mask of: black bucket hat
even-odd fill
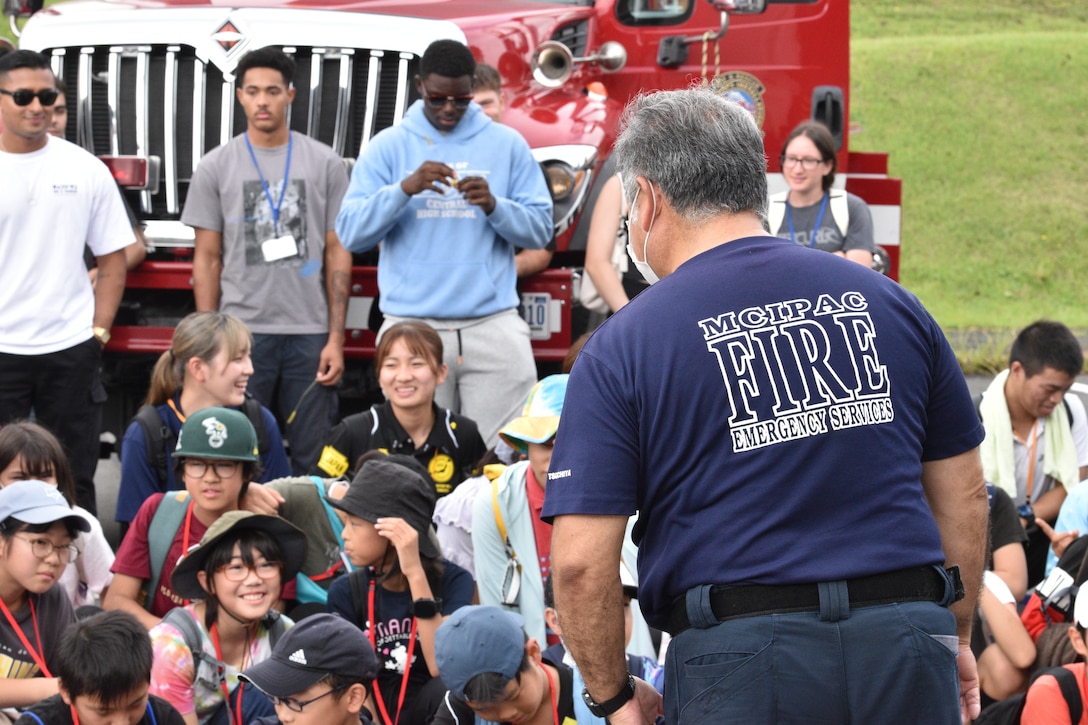
[[[335,508],[375,524],[379,518],[394,517],[403,519],[419,533],[419,553],[429,557],[439,557],[439,552],[431,536],[431,522],[436,500],[436,494],[433,483],[409,468],[387,460],[373,459],[366,462],[356,475],[344,496],[338,500],[326,497],[326,501]]]

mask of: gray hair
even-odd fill
[[[688,223],[697,226],[718,215],[752,212],[765,222],[767,205],[767,164],[761,133],[749,112],[708,89],[666,91],[637,96],[625,109],[621,134],[615,146],[616,165],[622,179],[626,198],[632,202],[637,191],[636,176],[656,182],[680,217]]]

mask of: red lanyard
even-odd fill
[[[410,637],[405,665],[397,706],[397,715],[395,719],[390,719],[379,687],[374,688],[374,697],[385,725],[396,725],[399,721],[399,717],[406,694],[417,636],[417,620],[413,615],[411,626]],[[376,585],[373,568],[371,571],[368,598],[369,634],[370,643],[377,653],[375,629],[376,629],[375,594]]]
[[[559,725],[559,716],[557,702],[557,694],[554,680],[549,670],[544,665],[542,662],[538,662],[538,666],[543,670],[548,679],[551,698],[551,702],[553,715],[553,721],[554,725]]]
[[[220,685],[223,691],[228,711],[228,716],[233,725],[242,725],[242,696],[244,683],[240,680],[236,690],[238,694],[236,704],[232,711],[230,700],[230,693],[227,685],[224,666],[216,624],[212,624],[210,632],[219,666]],[[249,653],[249,639],[247,634],[246,646],[240,670],[244,670]],[[194,655],[194,668],[197,659]]]
[[[191,499],[187,509],[184,524],[182,555],[184,557],[188,553],[190,544],[191,525],[195,500]],[[187,599],[183,601],[183,606],[190,604],[190,600]]]
[[[45,676],[51,678],[52,676],[45,662],[43,653],[32,646],[5,603],[0,598],[0,608],[7,620],[34,661]],[[27,597],[27,603],[30,609],[36,641],[41,645],[41,640],[33,602],[28,592]]]

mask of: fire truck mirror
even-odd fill
[[[22,18],[26,18],[43,8],[44,0],[4,0],[4,15]]]

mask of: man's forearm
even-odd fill
[[[112,325],[124,291],[126,272],[126,264],[125,253],[123,249],[109,254],[97,257],[98,273],[94,290],[95,306],[93,321],[93,326],[109,329]]]
[[[626,520],[622,517],[588,516],[561,516],[556,518],[552,537],[552,573],[557,611],[565,642],[571,650],[589,692],[599,703],[610,699],[621,691],[627,680],[622,587],[619,578],[620,553]]]
[[[949,608],[956,616],[958,633],[962,641],[968,642],[980,588],[988,543],[988,500],[977,448],[966,453],[947,459],[923,463],[922,484],[939,531],[947,565],[959,567],[965,591],[965,598]]]

